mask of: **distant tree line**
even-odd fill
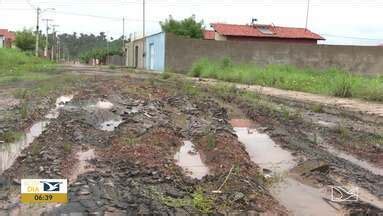
[[[75,32],[72,34],[68,34],[66,33],[58,35],[58,37],[64,48],[64,52],[67,52],[68,57],[71,59],[78,59],[85,60],[89,56],[98,54],[97,56],[101,54],[112,53],[120,55],[122,54],[122,37],[118,39],[108,38],[104,32],[100,32],[99,35],[90,34],[86,34],[80,33],[79,35]]]
[[[93,34],[74,33],[71,34],[65,33],[57,35],[60,41],[61,53],[66,58],[72,60],[80,60],[87,62],[93,58],[104,59],[108,55],[122,55],[123,50],[122,47],[122,37],[118,38],[119,39],[107,38],[106,32],[101,32],[97,35]],[[165,32],[173,33],[177,35],[193,38],[203,38],[204,25],[203,20],[197,22],[194,15],[182,20],[176,20],[170,15],[168,19],[160,23],[162,30]],[[16,39],[15,43],[18,48],[24,51],[31,53],[35,50],[35,32],[30,29],[24,29],[24,30],[16,32]],[[40,36],[39,45],[40,50],[43,50],[45,46],[46,36],[39,32]],[[48,38],[49,50],[52,44],[57,41],[53,41],[53,35],[49,33]]]
[[[109,54],[122,55],[122,37],[118,39],[108,38],[104,32],[100,32],[99,35],[89,34],[84,34],[80,33],[79,35],[75,32],[71,34],[66,33],[57,35],[57,37],[60,41],[61,53],[71,60],[87,60],[88,57],[95,56],[99,57],[100,55],[103,56]],[[33,53],[35,49],[35,40],[36,36],[34,31],[30,29],[24,29],[21,31],[17,31],[16,36],[15,45],[20,49],[29,53]],[[46,39],[45,35],[40,33],[39,46],[40,50],[44,50]],[[54,42],[57,47],[57,40],[53,41],[53,35],[49,34],[48,38],[49,50]]]

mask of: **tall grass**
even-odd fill
[[[55,65],[51,62],[31,55],[14,49],[10,49],[0,48],[0,83],[22,80],[41,80],[46,78],[50,75],[48,73],[54,69]]]
[[[330,69],[322,71],[307,69],[299,69],[295,67],[286,65],[270,65],[263,68],[253,64],[233,64],[230,59],[226,58],[220,61],[214,61],[204,58],[194,63],[189,75],[196,77],[212,78],[232,82],[248,84],[253,84],[278,88],[282,89],[291,90],[343,97],[359,98],[374,101],[383,101],[383,76],[370,77],[352,74],[342,71],[334,69]]]

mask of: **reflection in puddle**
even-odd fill
[[[300,215],[304,216],[309,215],[316,215],[320,216],[325,215],[337,215],[338,211],[332,207],[326,202],[323,199],[327,197],[326,191],[306,185],[292,178],[288,177],[279,183],[273,188],[271,192],[273,196],[277,198],[281,203],[294,213],[294,215]]]
[[[377,175],[379,175],[383,176],[383,169],[376,166],[368,162],[357,158],[348,153],[346,153],[335,148],[331,146],[325,146],[326,150],[332,154],[340,158],[344,159],[365,169],[368,170]]]
[[[288,151],[284,150],[274,143],[272,139],[266,134],[258,133],[255,129],[243,128],[238,127],[234,129],[238,137],[238,140],[245,145],[246,149],[249,154],[252,161],[264,168],[271,170],[275,172],[281,172],[286,171],[294,167],[296,164],[294,161],[294,157]]]
[[[118,120],[112,120],[106,121],[102,123],[101,122],[100,128],[101,130],[108,131],[110,132],[115,130],[115,128],[117,128],[123,121],[120,119],[116,119]]]
[[[206,165],[202,162],[200,154],[194,149],[194,146],[192,142],[188,141],[184,141],[184,144],[176,154],[173,158],[177,161],[177,165],[178,165],[184,169],[187,173],[189,175],[194,178],[201,179],[206,175],[210,172],[209,171]]]
[[[0,174],[4,171],[10,167],[20,154],[22,150],[28,146],[29,144],[33,142],[35,138],[39,136],[45,129],[46,127],[49,123],[48,121],[42,121],[34,124],[28,130],[21,138],[19,141],[12,143],[4,144],[0,145]]]
[[[110,109],[115,105],[109,101],[102,99],[103,100],[99,100],[96,104],[93,104],[88,106],[89,108],[104,109]]]
[[[19,156],[22,150],[27,147],[39,136],[43,133],[51,121],[47,120],[45,121],[40,121],[33,124],[23,135],[20,140],[13,143],[8,143],[0,145],[0,174],[10,167]],[[53,119],[58,117],[59,113],[59,109],[66,103],[70,101],[73,97],[73,95],[68,96],[63,96],[59,97],[56,101],[56,107],[50,111],[46,116],[47,119]]]
[[[79,175],[83,174],[87,172],[92,171],[94,170],[94,166],[89,163],[88,161],[95,158],[95,154],[94,149],[90,149],[86,151],[79,152],[76,154],[78,161],[69,178],[69,182],[71,183],[75,181]]]
[[[336,215],[337,211],[322,199],[327,197],[325,193],[319,189],[303,184],[288,176],[284,176],[283,180],[274,186],[271,191],[272,195],[278,200],[295,215],[316,215],[320,216],[325,215]],[[262,168],[272,170],[272,174],[276,176],[282,176],[296,165],[294,158],[291,153],[283,149],[274,143],[270,137],[266,134],[258,133],[255,129],[251,129],[246,127],[234,128],[240,142],[243,143],[252,160]]]
[[[72,100],[74,96],[73,95],[70,95],[66,96],[60,96],[60,97],[56,99],[56,104],[55,102],[56,108],[51,110],[45,117],[45,118],[49,119],[53,119],[58,118],[59,114],[59,109],[64,107],[64,105]]]

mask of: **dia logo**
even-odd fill
[[[45,181],[41,181],[42,184],[43,182],[44,187],[43,185],[43,189],[45,192],[60,191],[60,184],[62,184],[62,182],[53,182]]]

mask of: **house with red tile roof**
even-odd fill
[[[209,40],[219,40],[242,41],[272,42],[296,43],[305,44],[316,44],[320,40],[326,40],[318,34],[314,33],[307,29],[303,28],[284,27],[271,25],[252,24],[248,25],[227,24],[221,23],[212,23],[211,26],[213,30],[205,30],[204,35],[204,39]]]
[[[9,31],[7,30],[9,29],[0,29],[0,48],[10,48],[12,47],[12,43],[15,41],[16,37],[14,33]]]

